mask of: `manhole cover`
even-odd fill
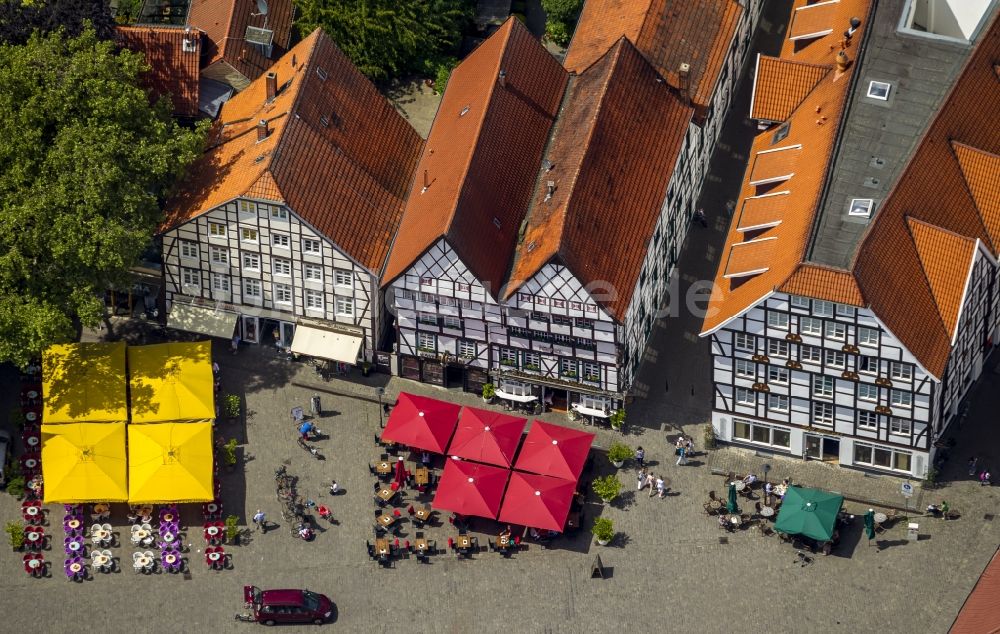
[[[993,521],[995,516],[993,515],[995,514],[984,514],[983,519],[986,521]]]
[[[728,537],[718,537],[719,543],[724,545],[729,543],[728,541]]]

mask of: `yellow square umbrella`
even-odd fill
[[[126,434],[124,423],[68,423],[70,424],[42,425],[41,458],[44,483],[44,502],[49,503],[78,503],[94,501],[124,501],[128,498],[127,487],[126,450],[125,442]]]
[[[42,364],[43,372],[43,423],[127,422],[125,343],[104,343],[88,342],[50,346],[43,354]]]
[[[127,351],[130,381],[131,423],[154,423],[174,421],[200,422],[213,420],[215,416],[213,378],[210,341],[190,343],[170,343],[141,346],[130,346]]]
[[[212,423],[157,423],[141,425],[128,425],[128,455],[129,489],[128,502],[133,503],[206,502],[214,500],[212,429]]]

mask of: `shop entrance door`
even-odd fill
[[[242,341],[249,343],[259,343],[258,326],[258,318],[254,316],[248,316],[244,315],[242,318]]]
[[[805,434],[804,438],[805,442],[805,457],[820,460],[822,459],[822,437],[810,434]]]

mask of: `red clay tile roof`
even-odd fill
[[[944,319],[928,277],[936,275],[925,270],[926,263],[934,259],[922,256],[909,230],[913,219],[971,239],[978,239],[996,255],[997,246],[988,227],[996,221],[989,203],[980,208],[977,202],[994,200],[1000,187],[1000,173],[994,172],[991,177],[972,173],[989,163],[972,167],[973,156],[1000,155],[1000,92],[992,65],[1000,58],[1000,18],[995,18],[982,37],[958,80],[869,229],[855,257],[853,269],[866,298],[878,316],[932,375],[942,378],[950,355],[952,334]],[[972,151],[962,159],[962,146]],[[971,187],[979,191],[974,197],[970,191]]]
[[[627,37],[670,85],[680,87],[678,71],[682,62],[690,65],[689,92],[692,102],[703,108],[709,105],[743,9],[736,0],[586,0],[564,62],[568,70],[579,73],[598,60],[621,37]]]
[[[748,277],[725,279],[730,260],[724,256],[720,263],[703,328],[703,334],[711,333],[790,280],[795,292],[813,297],[829,296],[831,289],[844,293],[832,301],[857,305],[858,294],[851,284],[832,283],[831,276],[811,270],[799,270],[808,242],[813,220],[817,212],[826,173],[836,142],[837,123],[843,113],[850,86],[850,78],[857,65],[851,64],[843,74],[835,71],[825,75],[788,118],[788,135],[777,147],[801,145],[801,149],[780,151],[769,156],[758,152],[775,148],[773,141],[774,131],[767,131],[757,136],[753,143],[740,197],[744,199],[765,192],[753,183],[794,174],[777,187],[789,191],[781,224],[758,232],[741,232],[737,220],[731,224],[726,244],[734,245],[748,238],[776,237],[767,272]],[[832,64],[838,49],[833,43],[840,40],[832,34],[800,48],[784,48],[782,57],[820,64]],[[838,5],[841,12],[850,15],[867,16],[871,0],[841,0]],[[856,42],[864,34],[859,31],[855,36]],[[796,5],[804,4],[804,0],[796,0]],[[861,30],[867,27],[863,19]]]
[[[414,176],[406,210],[382,281],[385,286],[401,275],[433,244],[443,237],[477,279],[488,286],[493,297],[499,297],[535,183],[536,174],[549,133],[559,109],[567,79],[566,72],[517,19],[511,18],[455,68],[450,78]]]
[[[1000,155],[976,149],[953,140],[952,146],[967,186],[975,204],[983,218],[986,231],[994,248],[1000,248],[1000,188],[997,183],[1000,178]]]
[[[415,131],[320,29],[315,31],[274,64],[279,91],[273,102],[266,102],[265,78],[258,79],[224,105],[214,131],[214,144],[193,168],[182,192],[168,205],[167,220],[161,231],[177,226],[228,201],[244,195],[284,202],[295,212],[369,270],[380,272],[402,214],[403,201],[423,142]],[[267,119],[271,132],[265,140],[257,141],[256,122]]]
[[[784,121],[827,73],[832,71],[832,66],[805,63],[773,57],[758,54],[750,114],[750,118],[772,121]]]
[[[794,9],[789,29],[789,39],[793,40],[817,38],[832,33],[839,23],[835,21],[838,14],[840,0],[824,0],[826,1],[799,6]]]
[[[586,288],[601,291],[595,296],[617,320],[623,322],[644,263],[647,242],[653,234],[693,110],[683,104],[672,89],[657,81],[657,73],[626,38],[622,38],[606,54],[577,77],[573,78],[546,154],[546,162],[540,170],[524,236],[518,247],[505,297],[509,297],[552,259],[566,266]],[[548,181],[554,182],[554,189],[549,196]]]
[[[789,191],[780,191],[749,197],[744,200],[737,223],[737,230],[744,233],[774,227],[781,223],[787,208]]]
[[[795,173],[796,166],[802,159],[802,144],[783,144],[778,147],[763,149],[754,153],[750,165],[750,184],[756,186],[785,181],[793,177]]]
[[[866,306],[865,301],[855,278],[850,272],[821,265],[809,263],[803,263],[798,265],[794,271],[780,287],[781,292],[810,297],[859,307]]]
[[[964,294],[966,281],[970,273],[976,248],[976,241],[915,219],[908,216],[907,221],[922,267],[942,320],[948,332],[954,336]]]
[[[269,0],[267,16],[255,16],[258,12],[256,0],[192,0],[188,16],[188,25],[204,31],[207,41],[203,53],[204,67],[223,59],[251,81],[262,75],[280,57],[287,51],[290,44],[294,7],[292,0]],[[256,46],[245,42],[246,27],[250,26],[264,28],[265,22],[268,29],[273,30],[273,51],[270,59]]]
[[[1000,593],[1000,548],[998,548],[965,601],[947,634],[980,634],[1000,631],[1000,602],[996,601]]]
[[[201,36],[196,32],[187,34],[182,27],[148,26],[116,26],[116,39],[119,45],[132,51],[143,53],[150,69],[143,77],[143,82],[155,95],[169,97],[173,106],[173,112],[178,116],[194,117],[198,115],[199,97],[199,68]],[[193,50],[185,51],[185,39]]]
[[[775,249],[779,247],[776,236],[766,236],[742,242],[733,243],[730,248],[723,275],[724,278],[744,278],[763,273],[769,270],[775,254]]]

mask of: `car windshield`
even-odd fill
[[[307,609],[313,611],[317,611],[320,606],[320,599],[318,595],[309,591],[304,591],[303,594],[304,604]]]

